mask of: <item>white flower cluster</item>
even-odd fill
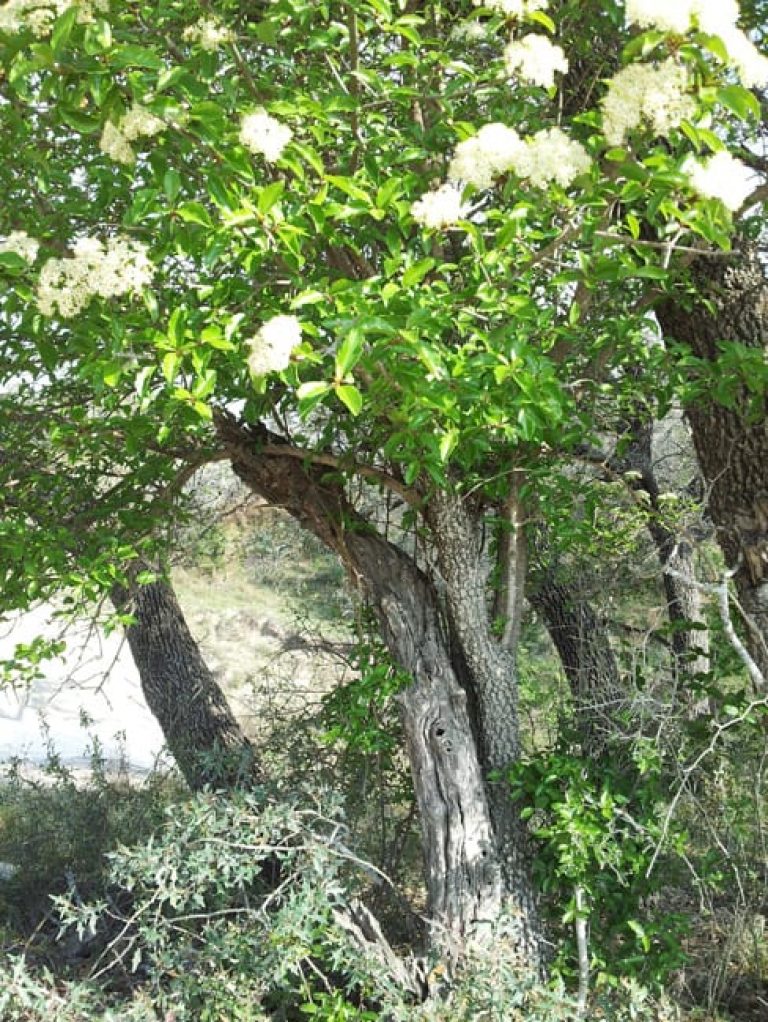
[[[265,322],[255,336],[248,343],[251,350],[247,361],[249,369],[254,376],[261,376],[286,369],[289,365],[293,350],[301,344],[301,326],[298,319],[291,315],[278,315]]]
[[[466,20],[455,25],[451,30],[450,37],[453,41],[470,43],[484,41],[489,39],[489,30],[486,22],[474,20]]]
[[[111,120],[105,123],[100,141],[100,149],[114,161],[130,166],[135,163],[136,155],[130,143],[143,136],[151,137],[166,129],[166,123],[142,106],[136,103],[120,120],[116,126]]]
[[[567,73],[569,65],[562,48],[550,42],[548,38],[541,34],[531,33],[518,40],[512,40],[505,49],[504,54],[507,71],[512,76],[516,75],[524,80],[546,88],[554,86],[555,72]]]
[[[517,132],[503,124],[494,122],[483,126],[476,135],[459,143],[448,169],[448,183],[433,191],[428,192],[412,206],[411,212],[415,219],[426,227],[437,228],[448,226],[466,217],[469,208],[462,203],[462,185],[470,184],[480,190],[489,189],[498,177],[510,172],[540,188],[546,188],[553,180],[565,188],[591,167],[591,159],[583,146],[556,127],[540,131],[527,140],[521,139]]]
[[[608,90],[602,101],[604,134],[610,145],[620,145],[630,132],[644,123],[649,124],[657,135],[664,137],[685,120],[694,117],[697,106],[689,93],[690,81],[686,68],[671,57],[660,64],[633,63],[622,69],[610,80]]]
[[[287,144],[291,141],[293,134],[290,128],[271,116],[263,109],[259,109],[243,117],[239,137],[242,144],[255,153],[263,155],[269,164],[278,160]]]
[[[64,318],[71,318],[84,309],[94,297],[109,298],[134,293],[150,283],[153,273],[153,268],[144,245],[132,239],[117,236],[104,242],[95,238],[82,238],[74,244],[72,258],[50,259],[43,265],[38,283],[37,296],[38,307],[45,316],[59,315]]]
[[[77,19],[80,24],[92,23],[96,14],[106,13],[109,9],[109,0],[8,0],[0,9],[0,31],[12,34],[29,31],[38,38],[44,38],[49,35],[57,18],[72,6],[78,9]]]
[[[412,215],[416,221],[426,227],[436,229],[452,225],[465,218],[469,210],[462,202],[462,188],[455,183],[447,183],[434,190],[426,193],[416,202],[412,205],[411,210]]]
[[[484,125],[477,134],[459,143],[448,169],[448,178],[453,181],[459,181],[474,185],[478,189],[483,190],[491,187],[495,179],[513,169],[525,145],[516,131],[501,123],[495,122]]]
[[[38,251],[40,246],[38,241],[30,236],[24,231],[13,231],[5,238],[0,240],[0,253],[12,253],[19,256],[30,265],[34,263],[37,257]]]
[[[532,185],[545,189],[553,180],[563,187],[567,187],[579,176],[589,171],[591,164],[591,160],[588,153],[580,143],[571,139],[559,128],[555,127],[538,132],[527,141],[514,170],[522,178],[529,180]]]
[[[512,129],[500,123],[492,123],[485,126],[474,136],[460,143],[449,166],[448,174],[449,180],[466,182],[480,189],[488,189],[499,176],[511,172],[539,187],[545,187],[552,181],[556,181],[564,187],[568,186],[575,178],[589,169],[591,163],[589,155],[581,144],[571,139],[559,128],[544,129],[525,141]]]
[[[768,84],[768,58],[759,52],[747,35],[738,26],[739,6],[736,0],[651,0],[626,0],[626,19],[629,24],[636,24],[642,28],[650,28],[683,36],[694,27],[710,35],[718,36],[724,43],[732,65],[736,68],[744,86],[751,87]]]
[[[497,11],[503,14],[509,18],[523,18],[533,12],[538,10],[542,10],[548,7],[549,0],[473,0],[475,6],[480,6]]]
[[[688,176],[691,188],[701,196],[719,199],[729,209],[734,211],[740,208],[755,186],[755,177],[750,168],[739,160],[726,152],[719,152],[704,162],[693,160],[686,161],[682,169]]]
[[[182,38],[189,42],[198,42],[203,50],[213,52],[225,45],[234,41],[235,37],[233,32],[218,19],[211,17],[201,17],[195,24],[185,29]]]

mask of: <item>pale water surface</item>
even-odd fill
[[[12,690],[0,688],[0,765],[17,756],[37,764],[45,761],[49,742],[64,763],[74,766],[87,764],[95,738],[108,765],[124,757],[131,768],[138,771],[152,769],[163,746],[162,733],[144,702],[137,673],[123,636],[118,631],[106,637],[101,629],[86,624],[66,628],[67,650],[65,656],[42,664],[44,678],[27,689]],[[62,622],[51,621],[52,607],[41,607],[33,611],[8,619],[0,625],[0,661],[12,656],[17,643],[30,643],[38,634],[56,638],[62,631]]]

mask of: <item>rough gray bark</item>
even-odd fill
[[[133,622],[127,629],[127,638],[136,665],[147,704],[161,727],[169,749],[190,788],[197,791],[207,785],[229,788],[236,785],[256,783],[261,777],[253,748],[231,711],[224,694],[205,662],[185,620],[172,587],[163,580],[144,585],[136,584],[129,588],[113,586],[112,599],[118,611],[132,614]]]
[[[617,733],[616,721],[618,712],[624,701],[618,667],[605,626],[595,613],[588,601],[579,596],[573,589],[546,575],[527,594],[531,605],[540,613],[563,666],[576,709],[576,725],[584,751],[594,755],[599,754]]]
[[[467,694],[459,680],[468,665],[454,666],[452,644],[457,638],[449,633],[434,586],[409,556],[370,527],[345,500],[343,485],[319,468],[279,454],[280,440],[260,427],[247,427],[221,415],[217,421],[219,435],[229,453],[235,473],[269,502],[283,507],[339,555],[351,578],[360,586],[378,617],[384,639],[393,657],[414,679],[402,695],[404,728],[421,823],[430,915],[434,922],[433,936],[437,943],[454,954],[496,920],[503,909],[510,908],[518,921],[518,949],[522,960],[541,972],[544,954],[533,907],[530,880],[522,866],[511,873],[502,868],[507,849],[501,849],[467,707]],[[512,749],[518,747],[513,721]],[[259,452],[268,443],[270,455]]]
[[[445,597],[453,629],[461,649],[462,659],[471,678],[480,717],[480,755],[486,772],[500,775],[521,756],[519,726],[517,671],[513,650],[494,635],[489,611],[487,567],[483,555],[481,530],[466,499],[454,494],[438,493],[433,496],[424,514],[432,529],[438,566],[445,588]],[[533,888],[529,876],[527,832],[519,816],[519,809],[510,801],[504,781],[500,779],[488,785],[490,808],[508,891],[514,893],[514,911],[527,921],[517,938],[530,960],[541,962],[542,938]]]
[[[693,545],[686,537],[679,535],[664,524],[660,496],[660,489],[653,466],[652,448],[653,436],[653,422],[650,418],[638,415],[630,421],[624,438],[627,442],[620,459],[613,459],[612,467],[624,473],[633,473],[628,482],[632,489],[645,493],[649,503],[648,529],[654,543],[662,570],[662,581],[667,603],[667,611],[670,622],[677,626],[672,636],[675,674],[681,678],[707,673],[709,669],[709,638],[704,614],[702,594],[696,583]],[[689,622],[697,626],[693,628],[685,627]]]
[[[686,407],[699,462],[707,485],[708,506],[728,568],[733,571],[739,599],[749,626],[750,650],[764,677],[768,678],[768,419],[763,395],[750,392],[746,381],[733,380],[725,403],[707,395],[698,398]],[[735,252],[731,258],[698,259],[691,269],[696,296],[665,301],[656,311],[665,336],[685,343],[707,366],[717,362],[723,342],[737,342],[746,348],[764,353],[768,342],[768,283],[756,251],[745,248]]]

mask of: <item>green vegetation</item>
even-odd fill
[[[0,802],[1,897],[7,908],[0,1015],[11,1019],[340,1020],[486,1022],[673,1018],[683,1012],[748,1021],[766,1011],[766,708],[768,704],[768,525],[766,144],[768,5],[762,0],[271,0],[136,0],[5,0],[0,18],[0,615],[52,601],[75,617],[106,609],[109,627],[124,631],[148,703],[183,779],[140,787],[107,777],[96,753],[93,776],[82,786],[53,758],[37,788],[12,773]],[[4,683],[36,683],[58,646],[32,640],[0,665]]]

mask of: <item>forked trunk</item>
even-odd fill
[[[111,596],[118,611],[132,614],[133,622],[127,629],[127,638],[140,678],[142,689],[149,708],[159,723],[170,751],[191,789],[198,790],[207,785],[226,788],[256,783],[260,775],[253,748],[231,711],[225,696],[204,660],[187,624],[172,587],[165,581],[156,581],[145,585],[135,584],[130,589],[114,586]]]
[[[401,698],[407,746],[421,823],[432,933],[435,943],[452,957],[458,957],[468,941],[479,940],[507,907],[513,910],[518,936],[516,943],[521,961],[541,972],[543,957],[527,870],[505,868],[505,852],[496,827],[467,708],[467,695],[451,657],[451,643],[434,586],[409,556],[370,527],[346,500],[341,483],[318,468],[306,465],[290,454],[280,455],[281,440],[260,427],[246,427],[222,416],[216,423],[238,477],[269,502],[283,507],[339,555],[351,578],[361,587],[380,622],[382,635],[393,657],[414,679]],[[269,446],[266,456],[259,448]]]

